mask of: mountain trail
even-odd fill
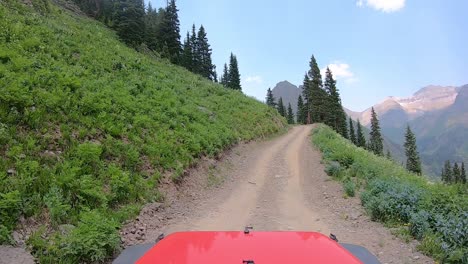
[[[169,183],[166,184],[166,199],[164,204],[151,204],[144,208],[140,216],[121,230],[125,245],[153,242],[161,233],[168,234],[178,231],[201,230],[241,230],[246,226],[253,226],[254,230],[282,230],[317,231],[327,235],[334,233],[340,241],[364,246],[377,256],[382,263],[434,263],[434,261],[415,250],[415,242],[406,243],[391,234],[390,230],[379,223],[372,222],[363,209],[358,198],[344,198],[341,184],[332,180],[324,171],[324,166],[321,162],[321,153],[312,146],[309,135],[314,126],[295,126],[288,133],[266,141],[242,144],[225,154],[219,161],[205,160],[202,165],[192,171],[177,188]]]

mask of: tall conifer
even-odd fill
[[[415,135],[413,133],[408,125],[406,130],[405,137],[405,141],[404,145],[405,149],[405,153],[407,158],[406,165],[407,170],[417,174],[421,174],[421,164],[419,154],[417,150],[416,139]]]
[[[382,156],[383,154],[383,140],[380,129],[379,121],[376,113],[373,107],[372,106],[371,115],[371,129],[369,143],[368,149],[374,153],[374,154]]]

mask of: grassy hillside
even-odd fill
[[[359,194],[363,205],[373,220],[383,222],[392,227],[395,233],[407,237],[411,236],[422,241],[418,249],[445,263],[468,263],[468,185],[445,185],[437,183],[428,182],[426,178],[407,172],[404,168],[385,158],[376,156],[361,148],[357,148],[350,142],[340,136],[328,127],[321,125],[313,131],[313,143],[323,152],[323,158],[327,163],[327,173],[343,182],[346,195],[352,196]]]
[[[157,191],[158,181],[163,173],[170,172],[175,180],[180,179],[186,168],[195,164],[202,155],[214,156],[235,143],[272,134],[284,128],[285,120],[277,115],[277,111],[238,92],[227,89],[153,56],[140,54],[119,42],[114,32],[95,21],[72,14],[41,0],[32,1],[34,9],[12,0],[0,3],[0,156],[0,242],[11,243],[11,232],[19,223],[34,222],[44,226],[31,236],[28,242],[34,254],[44,263],[65,263],[103,261],[116,250],[120,243],[117,230],[122,222],[137,213],[141,203],[161,199]]]

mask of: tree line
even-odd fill
[[[462,162],[460,166],[455,161],[453,164],[453,168],[451,164],[451,163],[448,159],[445,163],[441,173],[441,178],[444,183],[450,184],[454,184],[458,183],[465,184],[467,183],[467,179],[464,162]]]
[[[383,138],[377,114],[373,106],[371,109],[371,117],[369,138],[367,142],[361,123],[357,119],[357,126],[355,131],[353,119],[347,117],[342,105],[339,91],[331,71],[327,66],[325,73],[325,80],[322,82],[322,76],[316,60],[314,56],[312,56],[309,63],[309,70],[305,73],[302,88],[302,93],[298,96],[296,120],[298,124],[324,123],[332,128],[343,137],[349,140],[357,146],[368,150],[379,156],[384,156],[384,151]],[[421,163],[416,143],[416,137],[408,125],[405,134],[405,141],[406,169],[417,174],[422,174]],[[277,103],[270,88],[268,88],[266,98],[266,104],[277,109],[280,114],[286,118],[290,124],[294,123],[294,116],[289,104],[287,111],[280,97]],[[387,149],[386,158],[392,159],[390,151]]]
[[[171,63],[179,65],[214,82],[218,82],[216,68],[212,61],[212,50],[208,41],[206,30],[202,24],[197,31],[194,23],[191,32],[187,32],[185,40],[181,44],[180,25],[176,0],[168,0],[165,8],[153,8],[150,1],[146,9],[143,0],[74,0],[77,5],[88,15],[102,22],[111,28],[114,29],[121,40],[131,47],[139,49],[147,49],[158,54],[162,57],[168,59]],[[237,59],[232,53],[228,75],[223,75],[226,81],[224,85],[229,88],[241,91],[240,78]]]

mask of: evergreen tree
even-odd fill
[[[366,147],[366,141],[361,124],[358,118],[357,125],[357,146],[365,149]]]
[[[301,95],[300,94],[298,98],[297,107],[296,120],[298,124],[304,124],[306,123],[304,111],[304,105],[303,100]]]
[[[407,158],[406,166],[407,170],[417,174],[421,174],[421,164],[419,154],[417,150],[416,139],[414,133],[413,133],[408,125],[406,130],[405,137],[405,141],[404,145],[405,149],[405,153]]]
[[[266,104],[271,107],[275,108],[276,106],[275,99],[272,92],[271,88],[268,88],[267,93],[266,100]]]
[[[308,101],[304,102],[307,104],[307,109],[309,109],[309,113],[311,118],[311,122],[324,122],[326,119],[327,110],[326,107],[327,98],[327,94],[322,88],[322,77],[318,65],[314,56],[312,56],[309,64],[310,68],[309,73],[308,71],[308,76],[310,80],[308,89],[310,90],[309,95]]]
[[[286,117],[286,111],[285,107],[283,103],[282,97],[280,97],[279,101],[278,99],[277,109],[279,113],[281,116]]]
[[[304,101],[303,102],[302,113],[304,121],[303,123],[305,124],[309,124],[312,122],[311,119],[311,97],[312,99],[310,84],[310,79],[307,73],[306,73],[304,77],[304,79],[302,87],[302,96]]]
[[[457,183],[461,182],[461,174],[458,164],[455,162],[453,166],[452,178],[452,182],[455,183]]]
[[[370,138],[369,147],[368,145],[369,150],[373,152],[374,154],[382,156],[383,154],[383,139],[380,130],[379,119],[378,121],[377,115],[373,107],[372,106],[371,115],[371,127]]]
[[[393,160],[392,156],[389,150],[387,150],[386,157],[387,159],[392,160]]]
[[[346,115],[343,109],[339,92],[336,86],[336,82],[333,78],[332,71],[327,67],[326,71],[326,75],[324,85],[325,92],[327,93],[325,104],[328,114],[324,115],[325,123],[331,127],[345,138],[348,138],[348,133],[346,119]]]
[[[238,66],[238,62],[236,56],[232,53],[231,52],[230,59],[229,67],[228,82],[228,87],[234,90],[238,90],[240,91],[242,90],[240,82],[240,75]]]
[[[354,129],[353,121],[352,120],[350,116],[349,121],[349,137],[352,143],[356,145],[358,145],[357,139]]]
[[[287,114],[287,118],[288,124],[294,124],[294,115],[290,102],[288,105]]]
[[[465,169],[464,162],[462,162],[461,166],[461,170],[460,175],[461,183],[466,184],[467,182],[467,178]]]
[[[160,39],[160,49],[163,50],[167,47],[168,58],[172,63],[176,64],[180,63],[181,48],[180,37],[180,23],[178,17],[178,11],[175,0],[169,0],[167,7],[166,7],[159,35]],[[160,52],[163,54],[166,52]]]
[[[195,73],[197,73],[201,72],[200,65],[201,65],[201,61],[200,54],[198,50],[199,45],[198,40],[195,24],[193,24],[192,27],[192,35],[191,33],[189,42],[191,47],[192,47],[191,51],[192,55],[192,67],[191,71]]]
[[[216,83],[218,83],[218,77],[216,69],[216,65],[213,64],[213,81]]]
[[[226,62],[224,65],[223,73],[221,77],[220,78],[220,84],[224,85],[222,86],[228,87],[228,83],[229,73],[228,68]]]
[[[149,49],[153,51],[156,51],[158,47],[159,36],[158,34],[160,31],[162,16],[164,16],[164,12],[163,8],[159,13],[156,9],[152,9],[151,2],[148,3],[148,7],[145,17],[144,15],[145,31],[144,41]]]
[[[187,35],[185,40],[184,40],[182,57],[181,60],[181,65],[190,71],[193,71],[193,66],[194,68],[193,61],[193,52],[192,54],[193,48],[191,44],[191,38],[189,32],[187,32]]]
[[[139,46],[144,41],[145,37],[145,22],[144,18],[145,14],[145,10],[143,0],[123,0],[121,1],[117,1],[115,5],[115,23],[114,27],[118,35],[126,44],[130,46],[135,47]]]
[[[452,171],[451,165],[449,160],[447,160],[444,165],[444,167],[442,175],[442,179],[445,183],[449,184],[453,182]]]
[[[198,30],[197,39],[197,47],[196,49],[198,61],[199,64],[197,68],[198,72],[197,73],[210,80],[214,81],[214,66],[211,57],[212,51],[209,44],[206,32],[202,24]]]

